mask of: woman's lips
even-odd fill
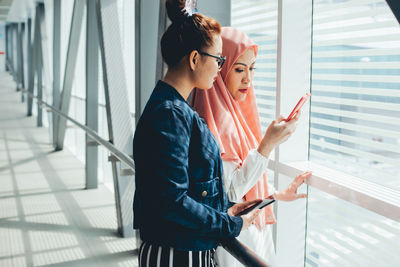
[[[239,90],[241,93],[246,94],[248,90],[249,89],[245,88],[243,89],[239,89]]]

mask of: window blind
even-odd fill
[[[399,174],[400,166],[400,28],[390,9],[384,0],[362,0],[340,1],[314,0],[312,71],[312,85],[310,153],[310,159],[320,161],[333,167],[346,166],[349,172],[364,178],[400,190]],[[359,169],[367,166],[368,170],[375,169],[369,174]]]
[[[275,118],[276,86],[276,61],[277,57],[276,53],[277,43],[277,27],[278,5],[278,1],[256,0],[252,1],[248,0],[232,0],[232,11],[231,15],[232,21],[232,26],[246,33],[258,46],[258,53],[255,65],[256,69],[253,83],[255,90],[262,128],[264,132],[271,121]]]

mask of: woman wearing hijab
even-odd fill
[[[297,189],[312,173],[305,173],[296,177],[286,190],[279,192],[267,183],[266,172],[270,153],[277,145],[287,140],[295,129],[299,118],[299,114],[289,122],[285,122],[283,116],[279,116],[277,120],[272,121],[263,137],[262,135],[259,115],[257,108],[254,89],[252,83],[255,61],[257,54],[257,46],[245,34],[234,28],[228,27],[222,27],[221,34],[223,45],[223,55],[227,57],[225,64],[218,75],[211,90],[196,90],[191,103],[201,117],[204,118],[220,146],[223,163],[223,176],[224,184],[229,200],[236,203],[255,199],[272,198],[279,200],[290,201],[300,198],[305,198],[306,194],[297,194]],[[275,223],[275,219],[271,206],[267,206],[262,211],[253,224],[239,235],[239,239],[260,256],[272,267],[275,261],[275,255],[270,224]],[[221,267],[243,266],[222,248],[217,248],[216,259]]]

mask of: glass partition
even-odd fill
[[[400,27],[385,0],[363,0],[339,1],[313,0],[313,34],[311,91],[310,160],[317,163],[395,190],[400,190]],[[306,266],[398,266],[400,262],[399,246],[400,228],[399,223],[347,202],[309,186],[308,193],[306,251]]]
[[[381,216],[311,187],[309,187],[308,194],[307,221],[306,254],[306,266],[314,267],[319,266],[361,266],[365,267],[370,266],[377,266],[381,267],[398,266],[400,262],[399,246],[400,228],[400,223]]]

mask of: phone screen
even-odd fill
[[[290,114],[285,121],[287,122],[294,118],[296,115],[300,110],[306,102],[310,96],[311,95],[310,93],[306,93],[298,102]]]

